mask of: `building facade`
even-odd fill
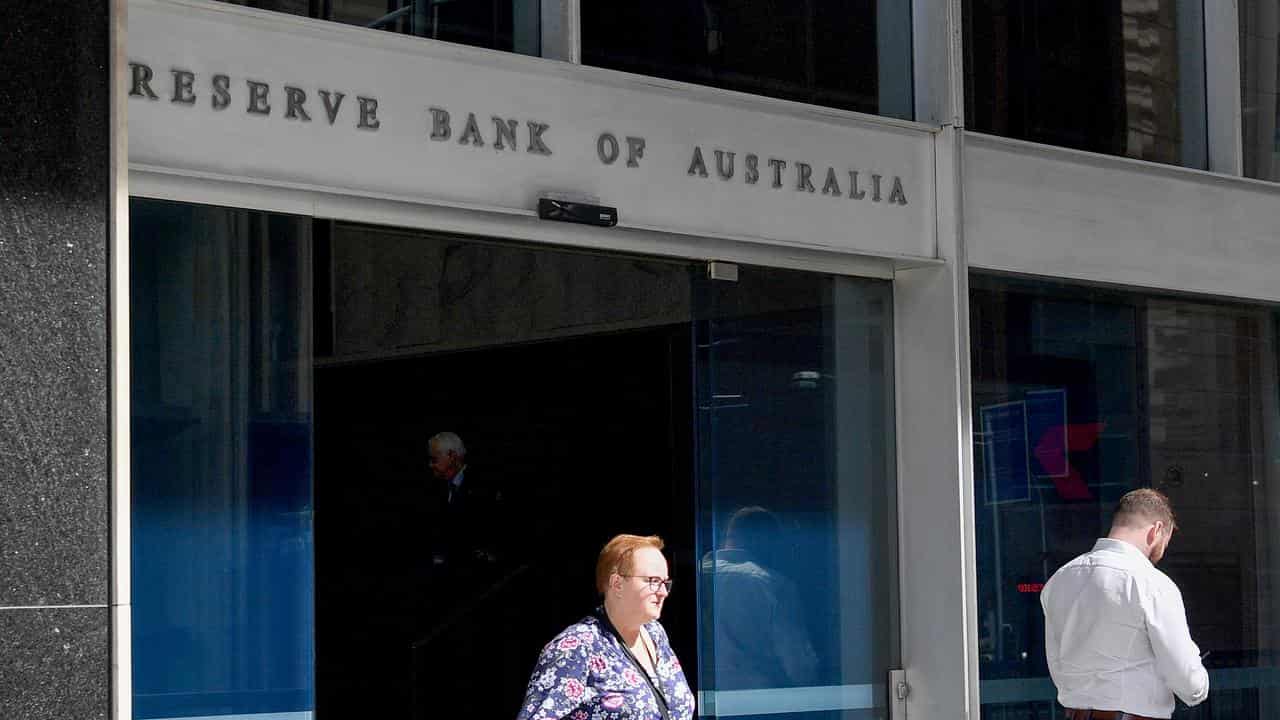
[[[5,717],[215,718],[514,717],[537,652],[558,630],[592,609],[595,552],[618,531],[663,535],[675,585],[663,619],[707,718],[1061,718],[1045,666],[1038,592],[1051,573],[1105,532],[1113,502],[1130,488],[1159,487],[1173,499],[1180,527],[1162,567],[1183,587],[1193,636],[1208,653],[1211,699],[1175,718],[1273,718],[1280,695],[1277,496],[1279,478],[1280,153],[1276,1],[813,0],[786,2],[536,0],[320,1],[111,0],[21,9],[1,36],[0,327],[5,328],[0,379],[0,621],[6,627],[0,700]],[[456,433],[466,445],[462,481],[432,473],[438,433]]]

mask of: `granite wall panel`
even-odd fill
[[[73,3],[6,2],[0,29],[0,241],[0,607],[42,605],[105,605],[108,601],[109,446],[107,284],[109,173],[109,0],[79,0]],[[6,665],[15,639],[0,632]],[[0,682],[24,675],[9,665]],[[6,623],[24,616],[0,610]],[[105,609],[97,632],[106,633]],[[3,717],[29,717],[21,714],[0,713]]]
[[[92,720],[108,718],[110,710],[110,685],[109,612],[108,608],[57,608],[36,610],[20,609],[0,610],[0,717],[27,720],[48,720],[70,718]]]

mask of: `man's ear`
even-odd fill
[[[1147,534],[1147,541],[1148,545],[1154,545],[1159,541],[1160,535],[1166,528],[1164,522],[1158,519],[1150,528]]]

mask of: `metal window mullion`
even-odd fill
[[[540,6],[541,28],[541,56],[545,58],[559,60],[577,64],[581,63],[581,0],[541,0]]]
[[[127,0],[109,0],[108,76],[110,80],[109,104],[109,205],[108,250],[110,422],[110,568],[111,574],[109,643],[111,656],[110,689],[111,704],[110,717],[114,720],[133,720],[132,692],[131,485],[131,388],[129,280],[129,214],[127,100]]]
[[[922,123],[964,127],[964,42],[961,30],[963,17],[962,0],[913,0],[911,5],[913,85],[915,120]]]
[[[1208,170],[1224,174],[1238,176],[1243,174],[1243,142],[1239,23],[1238,3],[1210,0],[1204,3],[1205,67],[1205,85],[1208,141]]]

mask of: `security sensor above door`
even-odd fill
[[[605,206],[548,198],[540,198],[538,202],[538,214],[541,219],[561,221],[605,227],[612,227],[616,225],[618,220],[618,212],[616,208]]]

